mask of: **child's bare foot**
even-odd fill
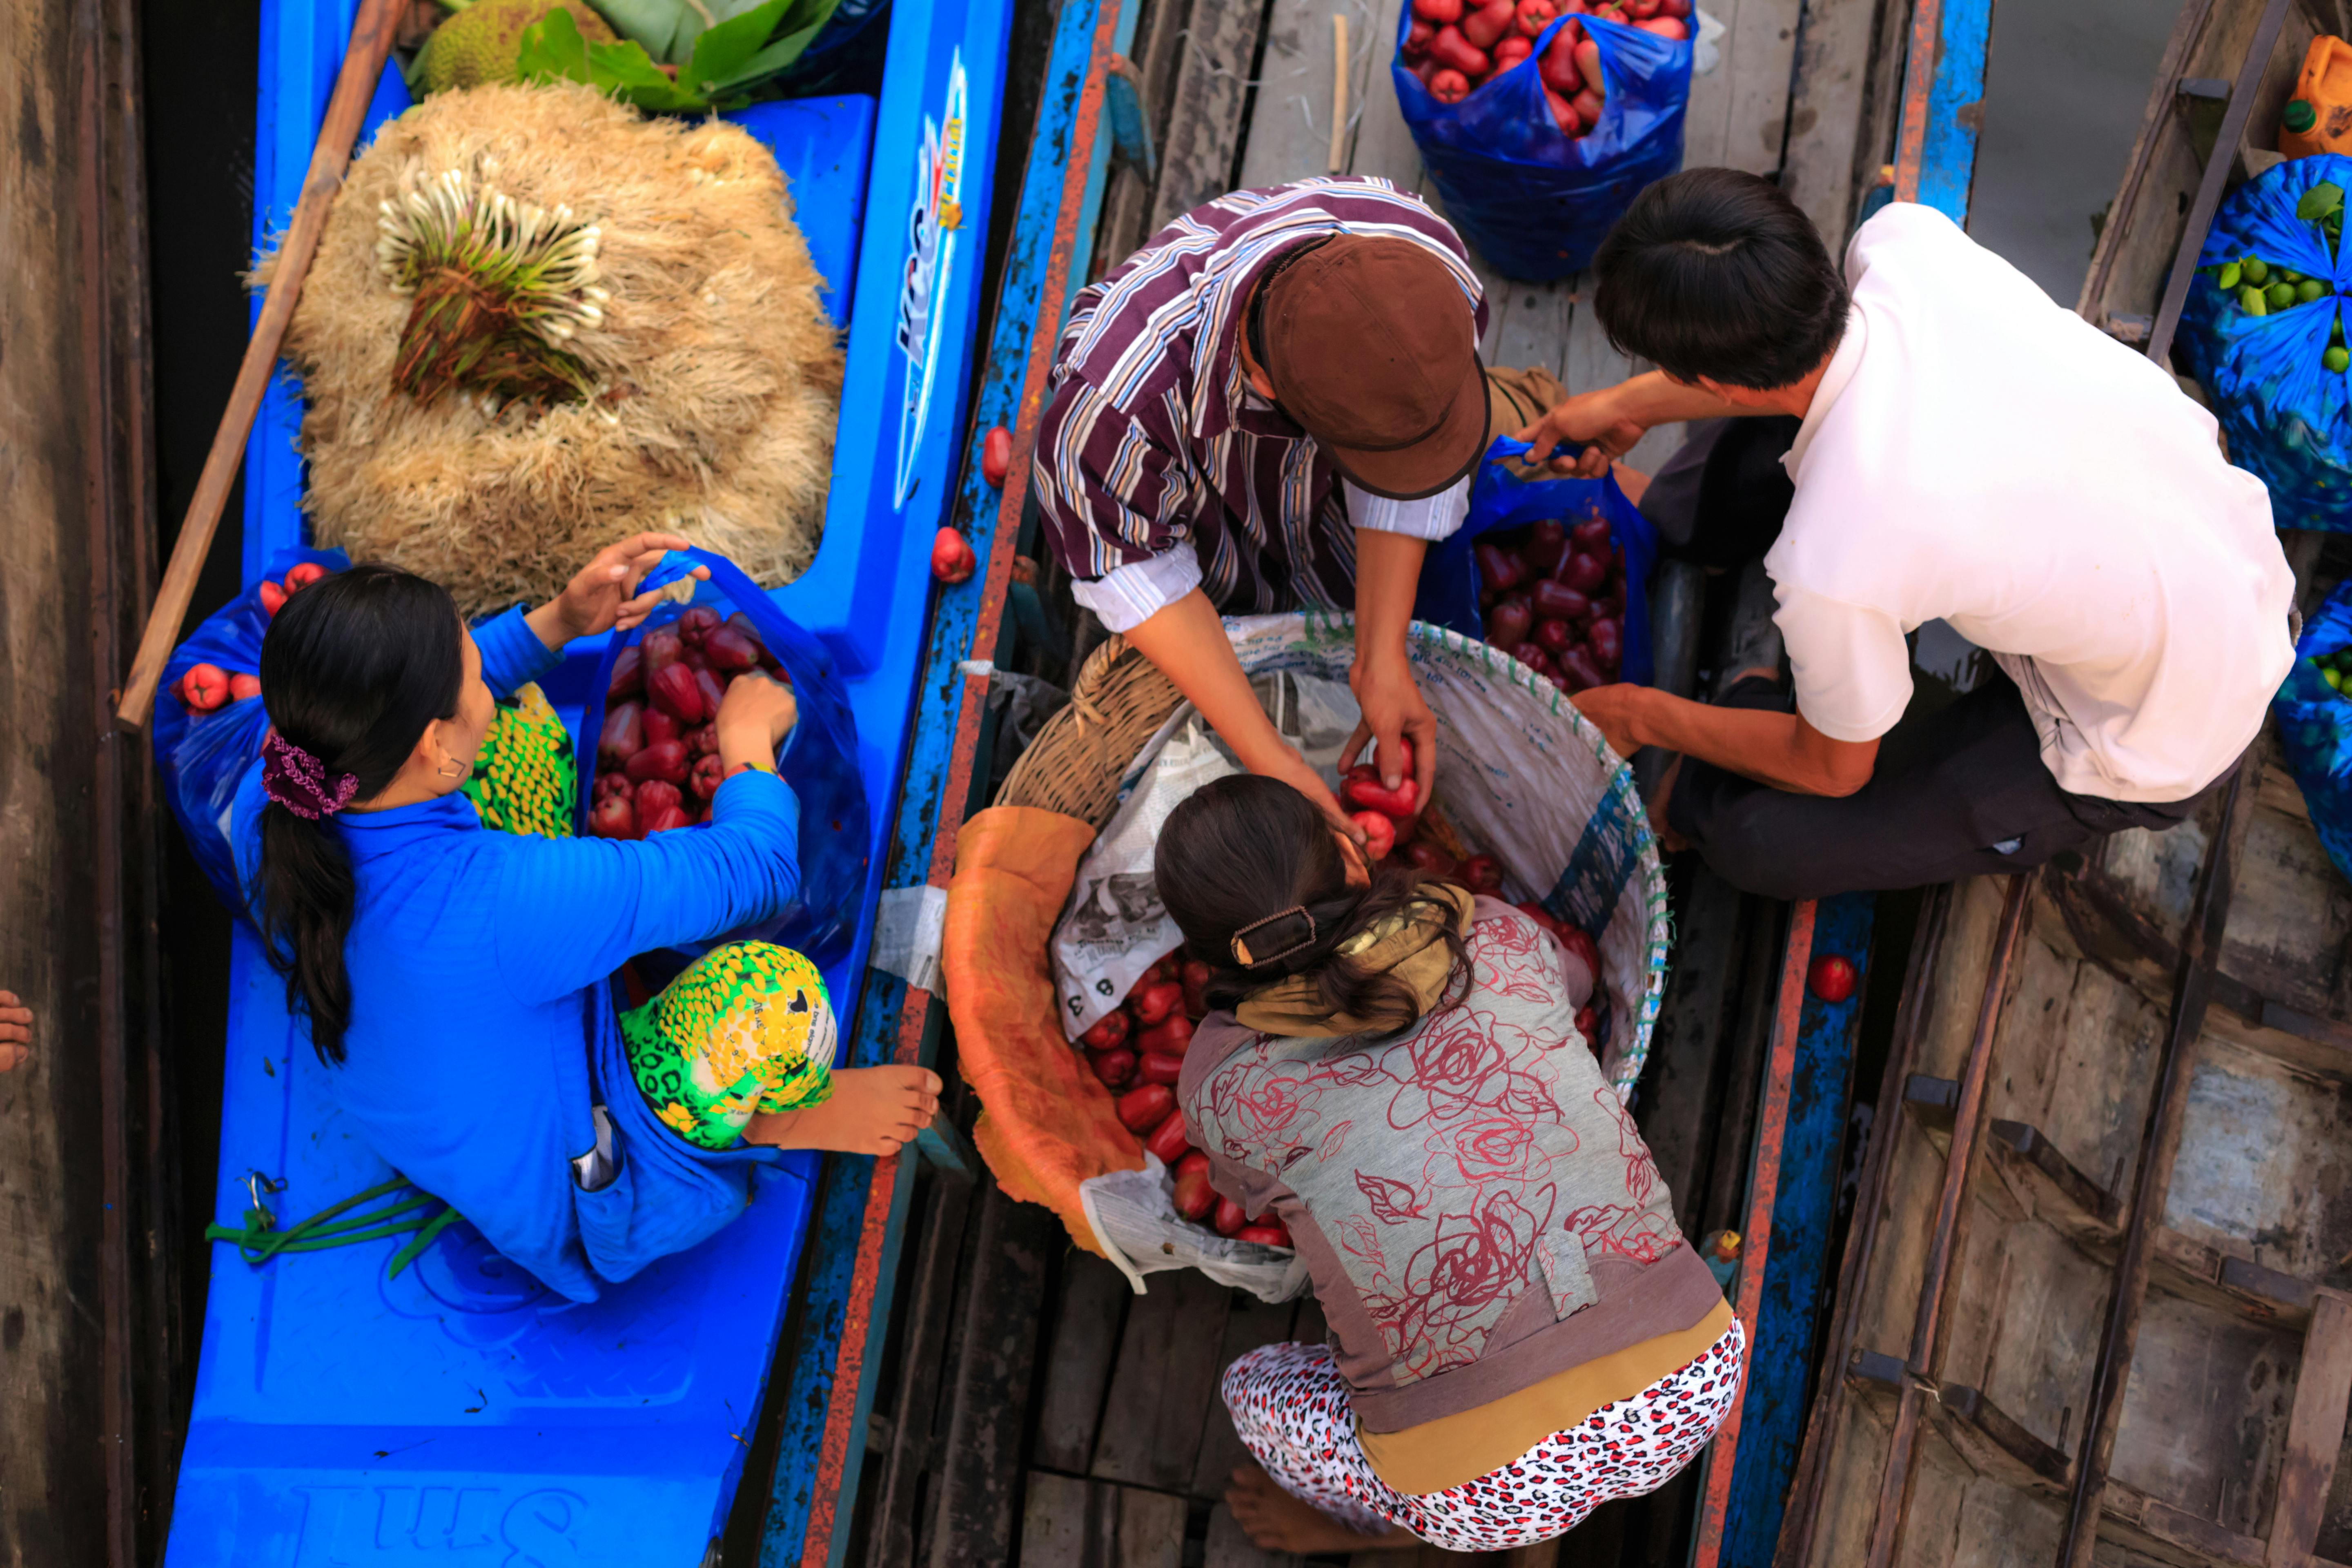
[[[927,1068],[891,1066],[835,1070],[831,1096],[816,1106],[789,1111],[754,1115],[745,1130],[746,1141],[787,1149],[810,1149],[891,1156],[933,1121],[943,1081]]]
[[[1419,1539],[1400,1526],[1389,1526],[1376,1534],[1365,1534],[1283,1489],[1261,1468],[1252,1465],[1234,1469],[1225,1500],[1244,1531],[1260,1550],[1297,1553],[1333,1552],[1419,1545]]]

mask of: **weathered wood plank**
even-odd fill
[[[1258,0],[1232,0],[1196,7],[1182,47],[1158,190],[1153,200],[1150,231],[1231,189],[1248,100],[1249,81],[1266,12]]]
[[[1265,1303],[1244,1295],[1236,1297],[1228,1315],[1216,1364],[1219,1375],[1243,1356],[1265,1345],[1295,1338],[1293,1327],[1297,1315],[1295,1303]],[[1212,1398],[1190,1489],[1194,1496],[1214,1498],[1223,1494],[1234,1470],[1250,1459],[1237,1435],[1222,1396]]]
[[[1766,175],[1780,169],[1797,30],[1804,0],[1726,0],[1707,7],[1727,29],[1720,44],[1721,63],[1715,72],[1694,78],[1685,121],[1685,167],[1726,166]]]
[[[2324,1288],[2315,1296],[2311,1328],[2305,1338],[2267,1547],[2271,1568],[2300,1568],[2315,1546],[2345,1436],[2347,1404],[2352,1404],[2352,1295]]]
[[[1103,1258],[1074,1251],[1065,1262],[1059,1300],[1040,1399],[1040,1415],[1033,1460],[1037,1465],[1075,1474],[1085,1474],[1090,1462],[1105,1391],[1118,1343],[1124,1308],[1133,1295],[1125,1277]]]
[[[1116,1529],[1117,1489],[1045,1471],[1032,1471],[1027,1475],[1023,1513],[1019,1568],[1106,1568]]]
[[[1789,133],[1781,170],[1781,186],[1821,231],[1833,257],[1840,253],[1854,216],[1870,72],[1871,50],[1879,0],[1808,0],[1804,6],[1789,112]]]
[[[970,1269],[956,1332],[948,1351],[950,1377],[935,1479],[936,1510],[920,1549],[932,1568],[952,1568],[964,1563],[1005,1561],[1010,1552],[1022,1468],[1020,1447],[1034,1383],[1048,1258],[1064,1236],[1057,1220],[1041,1205],[1013,1201],[991,1183],[982,1194],[969,1255]]]
[[[1151,125],[1154,147],[1164,151],[1184,34],[1191,16],[1191,0],[1145,0],[1131,56],[1141,79],[1144,110]],[[1097,279],[1138,248],[1148,234],[1156,187],[1123,163],[1111,174],[1097,230],[1096,255],[1087,279]]]
[[[1331,17],[1335,10],[1347,10],[1349,22],[1349,99],[1350,121],[1360,121],[1367,68],[1376,50],[1362,12],[1348,5],[1346,0],[1272,0],[1239,183],[1244,188],[1268,185],[1331,173],[1329,165],[1335,77],[1339,68]]]
[[[900,1385],[887,1421],[888,1440],[877,1468],[879,1486],[871,1529],[875,1568],[892,1568],[913,1562],[919,1525],[916,1514],[933,1457],[942,1363],[950,1331],[972,1185],[969,1180],[933,1176],[919,1203],[921,1228],[905,1331],[893,1367]]]
[[[1250,1541],[1226,1505],[1220,1501],[1212,1511],[1205,1544],[1203,1568],[1301,1568],[1301,1559],[1292,1554],[1263,1552]]]
[[[1360,98],[1362,109],[1350,143],[1349,172],[1385,178],[1408,190],[1418,189],[1423,172],[1420,155],[1398,107],[1391,65],[1399,20],[1407,0],[1376,0],[1371,8],[1373,20],[1363,29],[1375,47],[1367,65]],[[1360,12],[1350,11],[1350,34],[1357,32]]]
[[[1098,1479],[1173,1491],[1182,1489],[1192,1479],[1221,1365],[1217,1359],[1233,1290],[1192,1269],[1153,1275],[1149,1293],[1134,1300],[1128,1314],[1090,1473]]]
[[[1188,1507],[1185,1499],[1141,1488],[1112,1488],[1117,1496],[1117,1531],[1110,1568],[1181,1568]]]

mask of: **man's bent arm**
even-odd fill
[[[1604,731],[1612,745],[1627,755],[1639,745],[1651,744],[1721,767],[1752,780],[1795,794],[1836,797],[1853,795],[1872,778],[1879,740],[1853,742],[1833,740],[1812,727],[1801,714],[1709,706],[1642,686],[1616,685],[1582,693],[1574,700]]]

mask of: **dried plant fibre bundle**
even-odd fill
[[[804,571],[819,544],[843,369],[840,343],[772,155],[733,125],[650,120],[578,84],[484,87],[436,95],[383,127],[340,192],[286,342],[310,402],[301,434],[314,542],[408,568],[447,585],[468,615],[551,596],[596,549],[641,529],[669,528],[729,556],[761,584],[779,586]]]

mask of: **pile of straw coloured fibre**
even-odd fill
[[[642,529],[670,528],[728,556],[765,585],[782,584],[806,569],[819,542],[843,370],[840,347],[772,155],[735,126],[648,120],[582,85],[488,86],[436,96],[383,127],[339,194],[287,340],[310,402],[302,434],[314,542],[404,567],[447,585],[467,615],[551,596],[598,548]]]

